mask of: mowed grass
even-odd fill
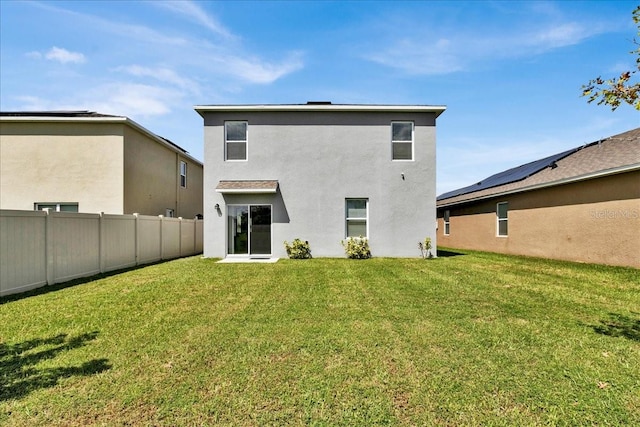
[[[154,425],[222,425],[245,426],[282,425],[352,426],[565,425],[640,425],[640,270],[578,264],[464,251],[461,255],[432,259],[375,259],[358,261],[344,259],[282,260],[276,264],[217,264],[214,260],[195,257],[159,264],[24,297],[0,299],[0,424],[21,426]]]

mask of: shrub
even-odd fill
[[[420,249],[423,259],[430,258],[434,257],[433,256],[431,252],[432,245],[431,244],[431,239],[430,237],[426,237],[424,241],[425,242],[419,242],[418,244],[418,248]]]
[[[367,239],[361,236],[358,238],[349,238],[345,240],[341,241],[341,243],[345,250],[347,257],[353,259],[367,259],[372,257],[371,253]]]
[[[288,256],[292,259],[308,259],[312,258],[309,242],[300,240],[301,239],[295,238],[290,245],[287,241],[284,241],[284,245]]]

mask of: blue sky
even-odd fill
[[[614,112],[603,106],[589,105],[580,95],[580,86],[596,76],[611,77],[634,67],[633,40],[638,34],[630,16],[637,1],[483,2],[349,2],[309,1],[285,2],[95,1],[49,2],[0,0],[0,107],[3,111],[81,109],[130,117],[144,127],[179,144],[201,161],[203,156],[203,124],[193,105],[207,104],[304,103],[310,99],[338,103],[447,105],[447,110],[437,121],[438,167],[438,193],[469,185],[493,173],[640,126],[640,113],[626,104]]]

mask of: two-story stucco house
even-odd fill
[[[436,119],[446,108],[442,106],[405,105],[341,105],[324,102],[312,102],[299,105],[207,105],[194,107],[204,120],[205,161],[204,194],[205,227],[204,256],[209,257],[277,258],[287,256],[282,242],[299,238],[310,242],[313,257],[342,257],[345,253],[340,241],[350,237],[368,237],[373,256],[414,257],[421,255],[417,243],[430,236],[435,249],[435,193]]]
[[[192,218],[203,213],[202,199],[203,165],[176,144],[151,132],[128,117],[108,115],[85,111],[46,111],[42,112],[0,112],[0,209],[23,210],[39,210],[45,208],[61,211],[92,213],[161,215],[177,217]]]

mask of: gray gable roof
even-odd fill
[[[9,117],[123,117],[119,116],[110,115],[84,110],[54,110],[52,111],[14,111],[0,112],[0,116]]]
[[[597,141],[510,169],[491,176],[476,184],[445,193],[437,197],[437,206],[446,206],[478,199],[547,186],[565,183],[570,180],[585,179],[595,174],[604,174],[629,169],[640,168],[640,127],[632,130]]]

